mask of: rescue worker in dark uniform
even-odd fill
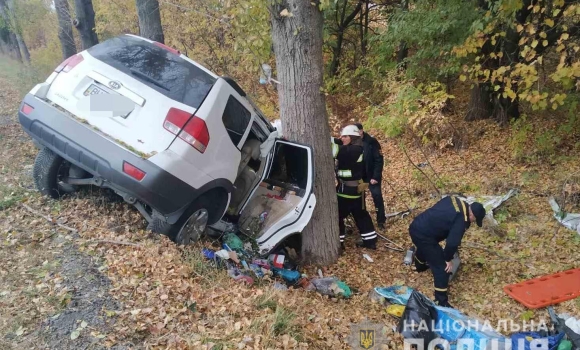
[[[342,131],[340,139],[332,139],[333,145],[332,149],[337,171],[337,191],[339,215],[339,226],[341,249],[344,250],[345,227],[344,220],[351,213],[353,217],[362,239],[362,247],[376,249],[376,245],[377,235],[371,218],[369,214],[366,210],[364,191],[367,184],[363,181],[365,169],[363,158],[363,147],[358,128],[354,125],[350,125],[345,127]]]
[[[432,207],[417,216],[409,227],[410,236],[416,249],[414,261],[417,271],[422,272],[430,268],[434,276],[435,302],[440,306],[451,307],[448,301],[448,292],[449,274],[453,269],[453,259],[460,245],[464,234],[472,222],[476,222],[480,228],[486,213],[485,209],[481,203],[476,202],[469,204],[455,196],[449,196],[440,200]],[[446,239],[445,250],[438,243]]]
[[[384,201],[381,188],[382,178],[382,173],[384,164],[384,160],[379,142],[375,138],[363,131],[362,124],[358,123],[356,125],[359,129],[360,135],[362,139],[364,151],[363,155],[366,171],[366,177],[365,182],[369,182],[369,191],[371,194],[375,207],[377,224],[380,229],[385,229],[386,218]]]

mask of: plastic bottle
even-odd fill
[[[409,264],[410,266],[413,260],[413,256],[415,252],[415,245],[407,250],[406,255],[404,259],[404,264],[408,266]]]
[[[452,260],[453,265],[451,273],[449,277],[449,281],[450,281],[455,278],[456,275],[461,263],[461,261],[458,253],[456,252],[453,259]]]

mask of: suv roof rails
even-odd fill
[[[222,76],[223,79],[239,94],[243,97],[247,97],[247,96],[244,90],[230,77],[226,76]]]

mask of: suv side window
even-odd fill
[[[251,119],[251,112],[246,109],[235,97],[230,95],[223,114],[222,120],[227,131],[231,139],[235,146],[238,146],[248,126]]]

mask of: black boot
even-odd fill
[[[437,305],[445,307],[453,308],[450,303],[449,305],[448,299],[448,296],[446,290],[445,292],[441,291],[435,291],[434,296],[435,294],[435,300],[434,300],[436,304]]]

